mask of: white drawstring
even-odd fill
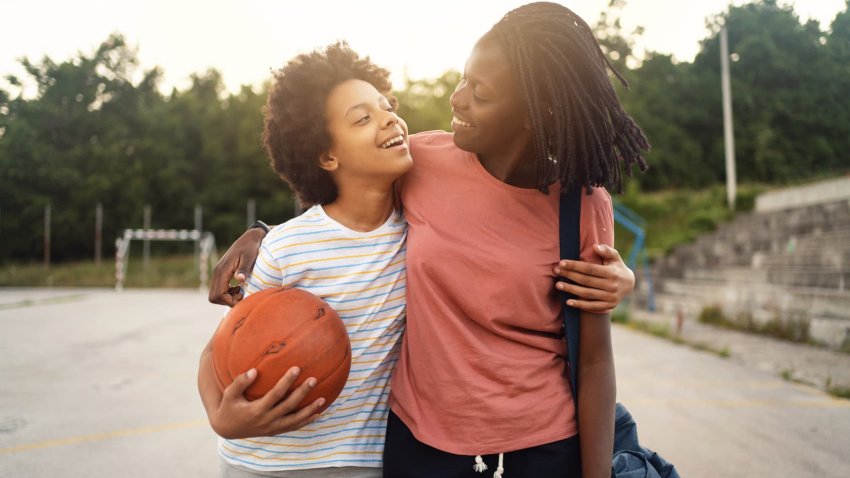
[[[493,476],[493,478],[502,478],[502,474],[504,473],[503,460],[503,455],[501,452],[499,455],[499,460],[497,469]]]
[[[484,463],[482,457],[479,455],[475,457],[475,464],[473,467],[474,471],[479,472],[477,473],[482,473],[488,469],[487,465]]]
[[[473,468],[475,472],[482,473],[488,469],[481,456],[477,455],[475,458],[475,464]],[[500,452],[498,460],[498,467],[494,473],[493,478],[502,478],[504,471],[503,460],[504,454]]]

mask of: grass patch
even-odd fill
[[[813,340],[810,336],[810,321],[805,317],[800,316],[783,318],[776,316],[767,322],[760,324],[753,320],[752,314],[746,313],[740,313],[736,318],[732,319],[725,314],[720,306],[712,305],[703,308],[697,318],[700,323],[739,331],[769,336],[791,342],[822,346],[824,345]]]
[[[624,322],[615,319],[617,312],[611,316],[614,323],[620,323],[632,329],[647,333],[656,337],[664,339],[680,345],[684,345],[697,350],[712,353],[722,358],[729,358],[731,354],[729,347],[725,346],[718,348],[709,344],[702,342],[688,340],[676,334],[670,332],[670,328],[666,324],[655,322],[636,320],[628,320]],[[626,318],[628,316],[626,311]]]
[[[0,267],[0,287],[103,287],[110,288],[115,286],[115,262],[106,260],[98,266],[92,261],[62,263],[52,264],[48,271],[40,263],[22,264],[8,264]],[[151,255],[149,271],[144,270],[142,257],[131,258],[128,267],[124,286],[130,288],[154,287],[159,288],[197,288],[200,283],[197,269],[194,264],[195,259],[192,254],[164,256]]]
[[[850,399],[850,387],[829,387],[825,390],[831,395],[839,398]]]
[[[752,210],[757,195],[769,188],[762,185],[744,184],[738,185],[735,211],[729,211],[726,202],[725,185],[717,185],[701,190],[667,190],[655,192],[640,191],[638,181],[628,181],[625,193],[617,198],[622,204],[633,210],[648,222],[645,247],[651,259],[664,256],[676,246],[685,243],[691,242],[701,235],[714,230],[720,225],[733,219],[736,212]],[[616,246],[622,254],[627,254],[631,247],[634,235],[618,226],[616,235]]]
[[[631,321],[631,317],[629,312],[626,308],[620,307],[615,309],[611,316],[611,321],[614,323],[627,324]]]

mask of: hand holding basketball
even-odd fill
[[[319,410],[325,402],[325,398],[318,398],[299,410],[298,405],[315,386],[315,378],[311,377],[290,393],[289,392],[299,375],[298,367],[292,367],[264,396],[252,401],[247,400],[244,395],[245,391],[256,379],[257,374],[254,368],[240,375],[225,389],[220,402],[212,403],[208,413],[211,426],[218,435],[228,439],[246,438],[260,436],[272,436],[301,428],[317,418]]]

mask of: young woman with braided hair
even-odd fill
[[[391,386],[389,419],[384,456],[384,477],[480,477],[488,468],[494,477],[610,476],[615,390],[610,324],[604,313],[630,290],[634,280],[612,248],[593,245],[613,244],[612,200],[602,186],[622,190],[620,166],[647,168],[640,154],[649,147],[642,131],[622,109],[607,74],[611,68],[587,24],[565,7],[550,3],[532,3],[511,11],[476,43],[452,99],[453,133],[431,132],[409,137],[414,166],[397,184],[409,228],[407,243],[407,328]],[[576,293],[582,317],[579,377],[582,387],[576,414],[564,364],[566,349],[561,328],[561,304],[552,286],[552,272],[582,285],[558,282],[556,288]],[[242,274],[255,260],[259,233],[251,231],[234,244],[216,268],[210,300],[231,305],[241,294],[225,285],[234,274]],[[559,261],[558,216],[560,193],[576,186],[584,187],[581,203],[581,263]]]

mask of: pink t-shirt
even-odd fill
[[[407,330],[391,387],[391,407],[421,442],[452,454],[469,455],[503,453],[564,439],[577,434],[574,408],[565,371],[566,346],[561,334],[561,307],[555,290],[552,270],[559,259],[558,209],[560,189],[553,187],[548,195],[508,185],[488,174],[475,155],[456,148],[448,132],[423,133],[410,138],[415,167],[402,180],[401,197],[409,226],[407,258]],[[582,260],[599,263],[592,247],[593,243],[613,244],[613,222],[611,198],[604,189],[596,189],[591,196],[582,195],[581,224]]]

